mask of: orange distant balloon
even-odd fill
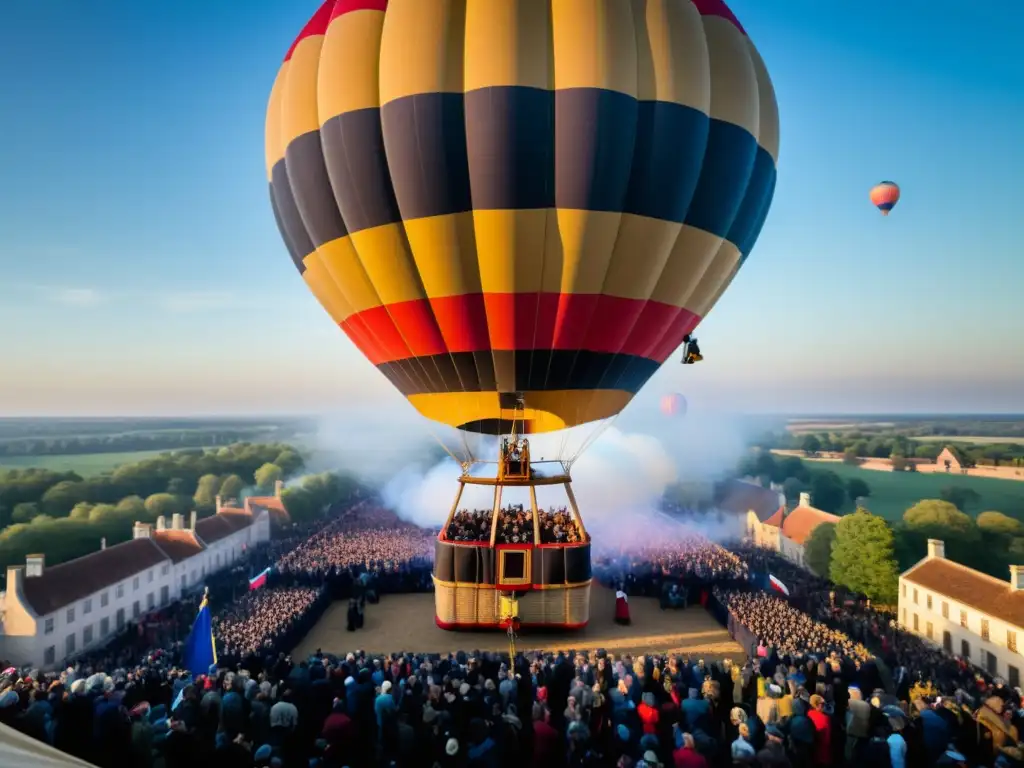
[[[900,199],[900,189],[898,185],[891,181],[883,181],[871,189],[870,194],[871,201],[881,212],[883,216],[887,216],[892,209]]]
[[[678,393],[666,394],[661,398],[660,409],[663,414],[671,416],[685,416],[687,409],[687,403],[685,397]]]

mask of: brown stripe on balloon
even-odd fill
[[[318,248],[326,243],[345,236],[347,231],[333,194],[331,183],[324,162],[320,133],[313,131],[301,135],[290,143],[285,152],[285,163],[292,192],[298,209],[314,247]]]
[[[279,232],[281,233],[290,256],[293,262],[300,274],[304,273],[306,268],[304,262],[304,254],[297,248],[284,223],[280,211],[272,185],[268,185],[268,190],[273,213]]]
[[[294,254],[300,254],[300,261],[315,250],[309,234],[305,227],[294,197],[287,171],[284,157],[273,166],[271,177],[271,187],[280,228],[287,237]],[[305,268],[300,267],[300,272]]]

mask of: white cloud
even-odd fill
[[[240,299],[230,292],[220,291],[195,291],[193,292],[175,292],[162,295],[158,299],[159,304],[167,311],[180,313],[205,311],[219,308],[240,306]]]
[[[46,290],[51,300],[64,305],[83,308],[96,306],[102,302],[103,296],[97,291],[91,288],[49,288],[44,290]]]

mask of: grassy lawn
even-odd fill
[[[868,505],[871,511],[890,520],[900,520],[905,510],[922,499],[939,498],[940,489],[952,485],[972,489],[980,495],[982,501],[969,511],[973,514],[988,510],[997,510],[1024,521],[1024,483],[1019,481],[967,476],[952,476],[944,474],[902,473],[869,470],[834,462],[806,462],[811,470],[831,470],[844,479],[861,478],[872,488]]]
[[[0,457],[0,469],[23,468],[35,467],[57,471],[73,471],[85,477],[109,471],[120,465],[135,462],[167,452],[167,449],[112,453],[101,453],[70,455],[22,456]],[[184,446],[175,450],[185,450]]]

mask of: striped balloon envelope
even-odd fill
[[[870,200],[881,212],[886,217],[900,199],[900,189],[898,185],[891,181],[883,181],[872,188],[870,192]]]
[[[664,415],[673,416],[685,416],[687,409],[687,402],[684,396],[679,393],[673,393],[662,396],[660,403],[660,410]]]
[[[720,0],[327,0],[295,38],[273,83],[266,120],[266,164],[274,213],[288,249],[307,286],[355,345],[425,417],[470,432],[501,434],[518,413],[525,433],[549,432],[617,415],[716,303],[751,251],[768,214],[776,182],[779,129],[775,93],[763,61],[738,20]]]

